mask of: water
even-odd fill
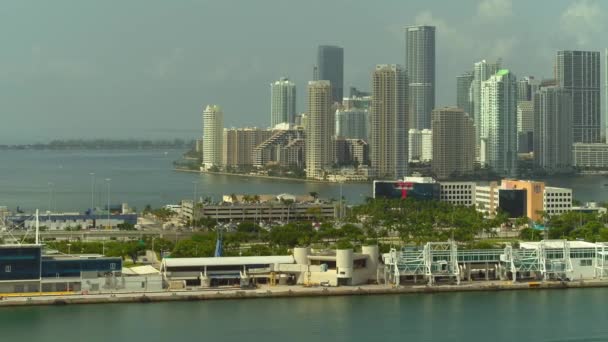
[[[176,172],[172,170],[172,162],[180,157],[182,151],[171,150],[167,151],[118,151],[0,151],[0,206],[8,206],[13,209],[19,206],[29,210],[37,208],[45,210],[51,207],[56,210],[82,211],[89,207],[91,202],[91,172],[95,173],[95,189],[94,201],[96,206],[103,206],[107,201],[107,185],[106,178],[110,178],[110,199],[113,204],[125,202],[140,209],[149,204],[155,207],[194,197],[196,181],[197,195],[218,200],[221,195],[234,193],[261,194],[277,194],[286,192],[294,194],[307,194],[314,191],[324,198],[340,198],[340,184],[314,183],[191,173]],[[574,188],[574,198],[584,201],[606,201],[608,192],[608,177],[604,176],[553,177],[547,181],[550,185]],[[371,194],[371,184],[344,184],[341,191],[349,203],[360,203]]]
[[[0,314],[3,341],[254,341],[347,341],[352,342],[387,341],[530,341],[539,342],[608,341],[608,312],[604,306],[608,289],[580,289],[576,290],[558,290],[373,296],[242,300],[140,304],[116,304],[46,307],[2,308]]]
[[[94,201],[96,206],[104,206],[107,202],[107,185],[106,178],[110,178],[110,200],[112,204],[125,202],[140,209],[149,204],[155,207],[170,203],[176,203],[183,199],[192,199],[196,188],[197,196],[210,197],[217,201],[225,194],[277,194],[281,193],[304,194],[317,191],[321,197],[338,199],[340,195],[340,184],[309,183],[229,176],[179,172],[173,171],[172,162],[180,157],[183,151],[170,150],[166,151],[115,151],[0,151],[0,206],[8,206],[13,209],[18,206],[22,208],[47,210],[50,206],[56,210],[84,211],[91,204],[92,177],[89,173],[95,173],[95,189]],[[371,184],[344,184],[342,190],[344,195],[349,201],[354,203],[363,201],[365,197],[371,195]]]

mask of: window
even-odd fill
[[[116,268],[116,263],[110,263],[109,265],[111,270],[115,270]]]
[[[590,259],[581,259],[580,262],[580,266],[592,266],[593,264],[592,265],[592,260]]]
[[[5,268],[5,273],[11,273],[12,268],[11,265],[6,265]]]

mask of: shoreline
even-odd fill
[[[335,184],[339,184],[342,182],[335,182],[320,180],[316,180],[299,178],[295,178],[274,176],[254,175],[233,173],[223,172],[215,172],[195,170],[182,169],[178,168],[173,168],[173,171],[179,172],[183,172],[205,174],[232,176],[242,177],[249,178],[255,178],[275,180],[290,181],[305,183]],[[341,184],[371,184],[371,182],[367,181],[346,181]]]
[[[141,303],[218,300],[243,299],[319,297],[384,295],[422,294],[468,292],[491,292],[506,291],[574,289],[593,288],[608,288],[608,280],[597,281],[580,282],[550,282],[512,283],[508,281],[492,281],[472,283],[457,285],[442,285],[430,287],[425,285],[412,285],[397,287],[382,285],[367,285],[347,287],[317,287],[309,288],[298,286],[286,286],[264,287],[253,289],[246,289],[224,288],[189,291],[174,291],[152,292],[89,294],[51,295],[32,295],[3,297],[0,301],[0,308],[6,307],[51,305],[98,304],[125,303]]]

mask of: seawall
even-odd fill
[[[123,303],[144,303],[178,301],[193,301],[239,299],[280,298],[297,297],[350,296],[373,295],[419,294],[459,292],[502,291],[528,290],[535,291],[542,290],[608,287],[608,281],[589,281],[587,282],[553,282],[531,283],[488,282],[458,285],[422,286],[411,286],[393,287],[382,285],[370,285],[328,288],[322,287],[280,286],[248,290],[234,289],[212,289],[196,291],[173,291],[138,293],[91,294],[19,296],[5,297],[0,300],[0,307],[43,305],[96,304]]]

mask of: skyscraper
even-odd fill
[[[474,78],[471,84],[471,103],[472,114],[476,129],[476,148],[478,151],[481,143],[480,139],[481,135],[481,86],[483,81],[485,81],[497,72],[500,67],[500,62],[492,63],[485,62],[487,60],[483,60],[474,64]]]
[[[409,127],[417,129],[430,129],[431,113],[435,105],[435,26],[411,26],[405,28],[406,51],[406,67],[409,84]]]
[[[534,103],[534,159],[536,167],[552,172],[569,171],[572,166],[572,114],[571,93],[559,87],[552,86],[548,87],[543,87],[536,93]]]
[[[291,82],[288,78],[282,77],[281,79],[270,84],[271,92],[271,128],[281,123],[293,123],[296,112],[296,90],[295,83]]]
[[[517,121],[518,143],[518,153],[528,153],[533,151],[534,119],[534,108],[533,101],[517,101]],[[521,88],[519,88],[522,82],[518,82],[518,100],[520,95],[524,95],[524,98],[527,98],[525,94],[520,93]],[[531,94],[528,98],[534,98]]]
[[[504,69],[499,71],[486,81],[482,82],[481,91],[481,141],[480,152],[482,165],[490,167],[493,171],[502,176],[516,176],[517,172],[517,90],[516,77],[508,70]]]
[[[254,166],[253,152],[256,147],[266,141],[274,134],[274,130],[253,128],[233,128],[231,129],[224,129],[223,136],[223,164],[227,167],[231,167],[235,168],[251,166]]]
[[[334,159],[334,151],[332,138],[334,134],[334,114],[331,109],[332,105],[332,95],[330,82],[326,80],[308,82],[308,107],[306,129],[306,173],[308,178],[323,178],[324,171],[332,166]]]
[[[372,99],[370,111],[370,148],[371,170],[372,177],[379,178],[395,179],[405,176],[407,171],[408,149],[407,143],[408,137],[407,77],[402,67],[398,65],[377,65],[375,70],[372,74]]]
[[[518,81],[517,85],[518,91],[518,101],[532,101],[535,93],[537,92],[540,86],[540,81],[536,80],[533,76],[526,76]]]
[[[343,97],[343,76],[344,54],[343,47],[322,45],[318,47],[317,62],[317,80],[328,80],[331,84],[332,98],[332,102],[341,102]]]
[[[336,137],[341,137],[351,139],[361,139],[367,141],[368,139],[368,109],[352,108],[349,109],[338,109],[335,114],[335,133]]]
[[[591,51],[558,51],[557,55],[556,72],[556,79],[558,85],[571,94],[572,100],[572,114],[573,124],[572,128],[573,136],[573,142],[593,143],[600,142],[601,136],[600,91],[600,53]]]
[[[220,167],[223,163],[223,124],[223,113],[220,107],[216,105],[208,105],[203,112],[203,167],[208,169],[212,167]]]
[[[457,81],[456,88],[457,93],[456,96],[457,103],[457,107],[463,109],[463,111],[471,116],[473,115],[471,105],[472,104],[470,91],[471,85],[473,81],[474,77],[473,72],[467,72],[457,77]]]
[[[432,114],[432,141],[433,157],[431,165],[434,175],[439,179],[447,179],[451,177],[471,174],[474,170],[475,154],[475,130],[473,121],[467,113],[460,108],[448,107],[434,110]]]

